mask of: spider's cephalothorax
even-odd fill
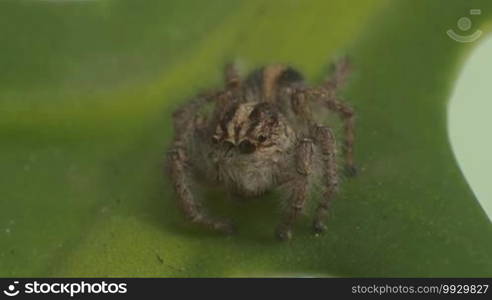
[[[354,126],[354,114],[351,108],[337,98],[337,89],[344,85],[348,71],[348,61],[344,59],[335,65],[334,74],[320,87],[308,87],[299,72],[289,67],[281,65],[271,65],[255,71],[242,82],[232,64],[226,68],[225,77],[226,84],[223,90],[199,96],[184,105],[174,113],[175,137],[168,156],[169,173],[177,196],[179,205],[186,217],[195,223],[229,233],[233,231],[233,226],[228,222],[212,218],[204,212],[194,196],[193,183],[204,182],[222,186],[232,193],[245,197],[255,197],[275,188],[283,191],[285,196],[284,215],[276,231],[276,236],[281,239],[289,239],[294,221],[302,211],[314,182],[322,186],[323,193],[314,215],[313,228],[318,233],[325,230],[324,220],[332,199],[338,188],[335,136],[330,128],[321,124],[317,118],[320,108],[324,107],[337,113],[343,119],[345,138],[343,148],[345,157],[346,169],[352,176],[356,173],[353,158]],[[207,106],[213,106],[212,110],[207,110]]]

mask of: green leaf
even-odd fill
[[[131,0],[67,1],[6,1],[0,2],[0,212],[0,276],[289,276],[310,275],[333,276],[492,276],[492,225],[473,195],[457,165],[448,141],[446,105],[462,60],[473,44],[460,44],[448,38],[445,32],[472,8],[481,8],[482,15],[473,17],[474,25],[488,31],[486,22],[492,20],[492,2],[475,0],[472,7],[465,1],[349,1],[197,1],[145,1],[145,5]],[[162,160],[172,135],[170,115],[176,106],[200,91],[221,86],[221,70],[226,61],[238,60],[249,70],[267,63],[288,62],[304,72],[312,85],[322,81],[332,57],[343,54],[351,55],[356,71],[344,95],[358,112],[357,158],[362,170],[357,178],[344,181],[341,193],[334,202],[326,234],[317,238],[311,234],[308,217],[299,222],[292,242],[278,243],[272,233],[279,216],[274,199],[267,198],[245,204],[227,203],[223,197],[213,194],[206,197],[217,212],[232,216],[239,226],[239,234],[227,237],[188,225],[177,210],[173,193],[162,171]]]

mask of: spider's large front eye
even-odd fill
[[[239,145],[239,151],[244,154],[249,154],[253,153],[256,149],[256,147],[254,144],[247,140],[243,140]]]
[[[258,141],[261,143],[265,142],[267,139],[267,137],[263,135],[259,135],[261,136],[258,136]]]

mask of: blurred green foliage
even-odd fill
[[[471,8],[482,8],[483,14],[474,18],[474,25],[485,27],[492,17],[491,1],[385,1],[357,0],[214,1],[138,1],[124,0],[67,1],[2,0],[0,10],[0,276],[275,276],[279,275],[372,276],[492,276],[492,225],[472,194],[456,164],[447,139],[446,105],[460,62],[471,46],[451,41],[444,32]],[[280,244],[273,239],[273,229],[279,214],[272,199],[245,204],[227,203],[219,196],[210,197],[219,211],[235,217],[240,233],[229,238],[187,225],[177,210],[171,188],[162,173],[162,158],[172,135],[169,116],[177,105],[201,90],[220,86],[222,67],[226,61],[239,60],[247,70],[267,63],[286,62],[302,70],[313,85],[321,81],[333,56],[342,54],[350,55],[357,70],[344,96],[358,111],[357,159],[363,170],[358,178],[343,183],[342,191],[334,203],[326,236],[313,237],[307,219],[300,221],[293,241]]]

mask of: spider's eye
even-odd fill
[[[218,142],[218,138],[214,136],[211,138],[212,145],[213,144],[217,144]]]
[[[253,153],[256,149],[256,146],[249,141],[247,140],[243,140],[239,145],[239,151],[244,154],[249,154]]]
[[[258,136],[258,141],[261,143],[266,141],[267,140],[266,136],[262,135]]]

